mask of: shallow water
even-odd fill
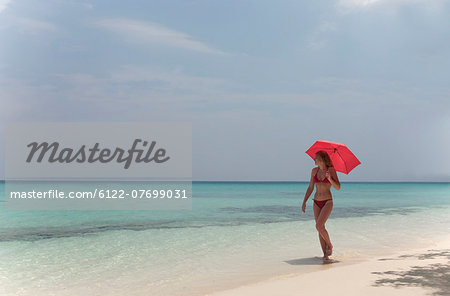
[[[202,182],[193,184],[192,211],[14,211],[1,208],[0,245],[0,295],[77,295],[81,294],[136,295],[195,295],[285,273],[308,271],[323,267],[316,259],[322,255],[312,212],[312,195],[308,202],[306,214],[301,212],[301,204],[308,184],[288,182],[244,182],[240,183]],[[326,226],[334,245],[334,258],[342,263],[350,262],[388,250],[400,249],[413,245],[424,245],[450,231],[450,183],[343,183],[340,191],[332,190],[335,205]]]

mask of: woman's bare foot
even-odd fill
[[[331,244],[331,247],[327,246],[326,248],[326,252],[325,256],[327,257],[332,255],[332,251],[333,247]]]

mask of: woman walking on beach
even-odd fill
[[[318,167],[312,169],[309,187],[306,192],[302,207],[302,210],[305,214],[306,203],[314,188],[314,184],[316,184],[316,192],[314,196],[314,202],[313,207],[316,224],[316,228],[319,234],[319,238],[322,250],[324,255],[323,259],[327,261],[332,254],[333,245],[330,240],[329,234],[325,228],[325,224],[332,211],[333,205],[332,195],[330,190],[332,185],[336,190],[340,190],[340,183],[338,179],[336,171],[329,156],[326,152],[321,150],[315,154],[315,163]]]

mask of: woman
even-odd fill
[[[302,211],[305,212],[307,201],[314,189],[314,184],[316,184],[316,192],[314,196],[314,203],[313,207],[316,224],[316,228],[319,234],[319,239],[324,255],[323,259],[327,261],[332,254],[333,245],[331,243],[329,235],[325,228],[325,224],[333,208],[333,202],[331,192],[331,186],[340,191],[340,183],[337,176],[336,170],[335,170],[328,154],[324,151],[318,151],[315,155],[315,163],[318,167],[312,168],[310,183],[305,195],[302,207]]]

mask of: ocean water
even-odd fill
[[[324,268],[320,259],[322,255],[313,215],[312,194],[308,201],[306,213],[301,213],[301,206],[308,183],[284,182],[193,182],[192,211],[21,211],[5,210],[4,203],[0,203],[0,295],[198,295],[284,274],[307,272]],[[332,189],[334,207],[326,226],[334,247],[333,257],[338,265],[353,262],[372,256],[415,246],[425,246],[450,233],[450,183],[343,183],[340,191]],[[4,183],[0,183],[0,194],[4,194]]]

